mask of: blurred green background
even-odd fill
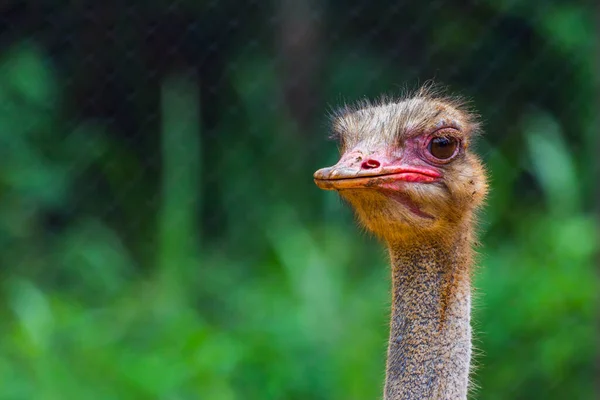
[[[415,86],[431,78],[470,98],[481,114],[486,133],[477,146],[490,171],[492,190],[481,224],[480,266],[475,281],[476,382],[478,399],[594,399],[595,321],[598,288],[594,262],[599,240],[594,211],[599,79],[593,2],[461,0],[418,2],[284,0],[272,2],[166,0],[132,1],[7,0],[0,4],[0,365],[0,399],[334,399],[380,399],[387,334],[389,274],[384,248],[356,228],[351,211],[332,193],[320,192],[312,183],[312,172],[337,160],[336,144],[327,140],[327,111],[339,104]]]

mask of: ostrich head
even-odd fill
[[[322,189],[335,190],[352,205],[363,225],[379,237],[389,242],[405,239],[411,235],[435,235],[438,240],[443,239],[448,229],[470,219],[473,211],[483,202],[487,189],[483,167],[479,160],[470,150],[472,140],[479,130],[475,116],[468,112],[459,99],[443,97],[426,88],[420,90],[413,95],[394,101],[385,100],[374,104],[366,103],[353,107],[346,107],[335,114],[333,121],[333,134],[339,139],[341,157],[336,165],[317,170],[314,175],[315,183]]]

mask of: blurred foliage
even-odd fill
[[[211,128],[198,110],[211,110],[202,91],[205,76],[175,68],[161,76],[157,91],[160,104],[155,147],[148,138],[129,139],[105,118],[81,117],[69,96],[71,84],[82,84],[77,76],[67,76],[49,49],[30,37],[15,37],[0,55],[0,258],[1,262],[0,399],[360,399],[379,398],[383,379],[389,285],[387,261],[379,244],[359,232],[348,209],[332,194],[312,188],[311,171],[337,159],[335,145],[324,141],[325,131],[316,123],[314,136],[302,131],[281,99],[279,75],[270,46],[258,32],[257,46],[243,47],[244,35],[228,54],[229,108],[216,108],[217,122]],[[471,16],[449,7],[429,30],[412,21],[430,46],[423,62],[448,68],[447,79],[473,98],[486,123],[487,136],[478,145],[491,173],[492,192],[481,225],[482,233],[474,321],[478,347],[475,399],[593,399],[594,323],[598,289],[593,260],[600,239],[591,210],[597,177],[593,176],[595,136],[592,39],[594,32],[587,8],[555,1],[539,9],[528,1],[474,2]],[[378,43],[359,40],[366,32],[348,29],[346,40],[333,41],[322,68],[321,104],[332,104],[391,91],[406,80],[419,79],[436,69],[399,68]],[[535,57],[509,50],[519,38],[502,36],[506,27],[523,27],[531,31],[533,47],[543,43]],[[133,113],[143,114],[148,89],[135,65],[120,59],[127,80],[137,82]],[[359,9],[363,22],[382,17],[380,1]],[[197,6],[188,11],[205,22],[211,7]],[[405,8],[407,18],[432,11],[423,5]],[[81,77],[94,76],[82,59],[73,58]],[[200,209],[220,216],[217,223],[207,221]],[[460,66],[442,62],[457,56],[466,59]],[[481,37],[479,45],[466,52],[472,37]],[[172,3],[152,2],[159,11]],[[344,9],[333,0],[329,9]],[[507,51],[505,59],[489,57]],[[133,42],[124,35],[125,50]]]

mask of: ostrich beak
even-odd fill
[[[317,170],[314,174],[314,181],[319,188],[326,190],[333,190],[367,188],[393,188],[402,182],[425,183],[435,182],[441,178],[441,173],[431,167],[409,165],[402,163],[390,163],[383,160],[372,158],[365,160],[354,155],[349,157],[345,156],[335,165]]]

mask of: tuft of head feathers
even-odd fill
[[[330,112],[331,133],[330,138],[337,141],[342,152],[355,145],[363,139],[394,141],[417,134],[431,128],[435,128],[434,124],[444,124],[455,127],[463,131],[468,140],[479,135],[481,128],[479,116],[470,106],[470,102],[463,96],[449,95],[445,87],[430,82],[414,90],[404,89],[399,96],[382,95],[376,100],[363,99],[351,104],[345,104]],[[381,135],[371,135],[373,131],[381,132]]]

